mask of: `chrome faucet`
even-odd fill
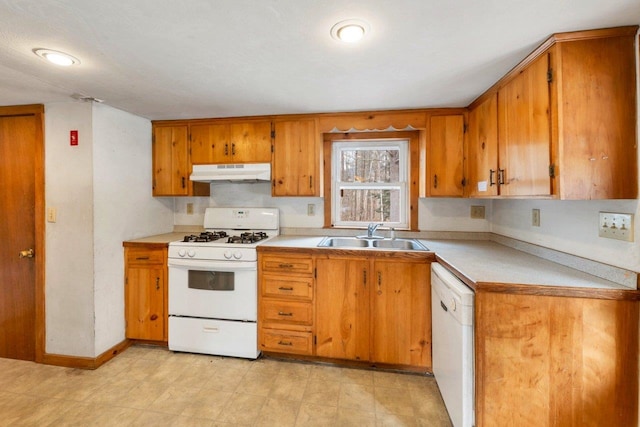
[[[384,224],[380,223],[370,223],[367,228],[367,237],[370,238],[374,238],[379,236],[374,236],[375,231],[381,226]]]

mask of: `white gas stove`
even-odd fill
[[[279,210],[272,208],[208,208],[205,212],[204,233],[184,236],[183,240],[170,243],[168,256],[169,278],[169,350],[252,358],[257,358],[259,354],[257,343],[257,255],[256,247],[279,234]]]

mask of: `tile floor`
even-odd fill
[[[451,426],[450,422],[437,386],[433,377],[264,359],[255,361],[171,352],[166,349],[148,346],[133,346],[95,371],[56,367],[0,358],[0,426],[322,426]]]

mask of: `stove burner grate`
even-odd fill
[[[212,232],[206,231],[208,232],[203,232],[197,235],[196,234],[188,235],[184,237],[183,242],[209,242],[225,238],[229,235],[223,231],[216,231]]]
[[[249,244],[257,242],[265,239],[269,236],[264,232],[244,232],[237,236],[230,236],[227,241],[227,243],[236,244]]]

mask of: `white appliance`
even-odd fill
[[[249,164],[220,164],[198,165],[193,165],[190,177],[190,181],[211,182],[219,181],[228,182],[233,182],[237,181],[250,182],[271,181],[271,163],[251,163]]]
[[[474,355],[473,328],[474,306],[474,292],[439,263],[431,263],[432,311],[432,356],[433,372],[452,422],[455,427],[470,427],[474,425]]]
[[[170,243],[168,253],[168,306],[169,316],[168,345],[170,350],[256,359],[260,354],[257,341],[257,246],[279,234],[279,210],[274,208],[208,208],[205,212],[204,224],[205,232],[195,235],[186,235],[183,240]]]

